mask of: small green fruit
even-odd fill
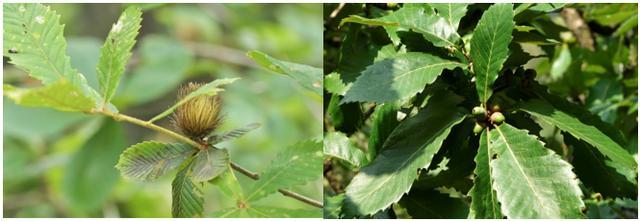
[[[505,119],[504,115],[502,113],[498,112],[494,112],[490,117],[491,121],[494,123],[498,124],[502,123]]]
[[[473,129],[474,134],[478,134],[481,133],[484,128],[484,126],[480,125],[482,124],[476,123]]]
[[[477,116],[481,116],[486,114],[486,110],[483,107],[477,106],[472,109],[472,114]]]

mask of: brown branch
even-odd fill
[[[323,208],[323,204],[320,202],[316,201],[312,199],[302,195],[288,190],[283,189],[279,189],[277,190],[285,196],[296,199],[300,201],[308,204],[318,208]]]
[[[581,47],[586,48],[592,51],[595,51],[594,45],[594,41],[592,37],[590,29],[577,10],[573,8],[565,8],[561,11],[561,15],[566,23],[568,29],[574,34]]]

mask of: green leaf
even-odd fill
[[[173,106],[149,120],[148,122],[153,122],[163,118],[172,113],[175,109],[189,101],[197,97],[202,96],[213,96],[220,92],[224,90],[217,87],[224,85],[232,83],[241,78],[224,78],[222,79],[218,79],[206,84],[202,86],[196,90],[185,96]]]
[[[404,193],[408,192],[417,175],[416,171],[423,168],[428,168],[433,157],[438,151],[453,126],[461,122],[465,117],[456,106],[462,99],[449,92],[436,94],[428,102],[427,107],[419,111],[417,115],[402,122],[391,134],[385,143],[381,153],[366,167],[362,168],[358,174],[352,179],[346,190],[345,210],[350,214],[357,214],[370,215],[389,206],[400,199]]]
[[[574,169],[580,180],[587,187],[591,188],[596,192],[601,193],[605,198],[626,197],[630,197],[631,198],[637,196],[637,188],[634,184],[630,182],[622,175],[616,172],[614,168],[607,165],[611,161],[607,161],[605,157],[583,141],[578,140],[567,133],[563,132],[563,137],[565,144],[570,145],[573,156],[572,165],[576,168]]]
[[[6,137],[18,137],[27,140],[44,140],[65,132],[67,128],[78,123],[89,119],[92,116],[79,114],[71,112],[62,112],[46,108],[32,108],[18,105],[9,99],[3,99],[3,109],[2,113],[3,117],[3,135]],[[48,122],[45,124],[41,123],[43,122]]]
[[[301,185],[313,180],[319,179],[321,176],[323,156],[322,151],[322,142],[309,140],[300,142],[288,147],[280,153],[272,162],[267,171],[263,172],[261,179],[253,184],[246,199],[249,202],[258,200],[272,193],[281,188],[287,188],[298,185]]]
[[[229,163],[227,167],[223,173],[219,176],[210,181],[209,182],[218,187],[226,196],[231,197],[237,201],[244,201],[244,192],[233,171]]]
[[[64,26],[59,23],[60,16],[53,11],[48,7],[41,4],[3,4],[4,19],[3,34],[4,55],[10,58],[10,62],[25,71],[31,76],[41,81],[46,85],[56,82],[60,79],[64,78],[74,85],[84,80],[75,69],[71,68],[70,59],[66,54],[67,45],[63,35],[63,30]]]
[[[341,78],[339,73],[335,72],[330,73],[332,74],[326,75],[324,77],[323,86],[328,92],[339,95],[344,95],[348,88],[343,82]]]
[[[322,217],[322,209],[291,209],[271,207],[261,206],[252,206],[245,209],[250,218],[318,218]]]
[[[444,4],[440,3],[436,3],[434,4],[428,4],[432,7],[437,10],[438,15],[444,18],[448,25],[452,27],[455,30],[457,30],[459,25],[460,20],[466,15],[467,9],[468,4],[464,3],[448,3]]]
[[[563,44],[558,55],[557,55],[553,61],[550,72],[551,76],[555,79],[559,79],[563,76],[564,72],[566,72],[570,65],[572,60],[571,54],[569,48],[567,44]]]
[[[511,33],[514,25],[512,4],[494,4],[486,10],[480,19],[475,29],[471,42],[470,56],[473,61],[473,70],[476,76],[476,87],[481,103],[486,103],[492,93],[492,86],[509,54],[508,46],[512,39]]]
[[[369,161],[373,160],[381,150],[384,143],[392,132],[397,126],[399,123],[397,119],[398,107],[393,104],[381,104],[376,107],[372,115],[372,124],[368,144],[368,151]]]
[[[376,62],[363,71],[361,75],[347,92],[342,103],[365,101],[380,103],[406,99],[420,92],[426,85],[434,82],[444,69],[452,70],[457,67],[463,67],[461,63],[455,61],[447,60],[428,54],[416,52],[407,52],[409,53],[399,55],[394,58],[385,59]]]
[[[323,198],[323,218],[326,219],[337,219],[342,218],[342,207],[345,196],[344,194],[338,194],[340,195],[333,196],[329,196],[325,195]]]
[[[228,166],[230,161],[228,151],[224,149],[218,149],[214,147],[210,147],[200,151],[196,154],[192,167],[192,180],[196,182],[202,182],[210,180],[218,176],[225,171]]]
[[[82,92],[75,86],[65,79],[61,79],[61,80],[45,86],[37,88],[32,88],[28,89],[24,88],[17,88],[7,84],[3,85],[4,95],[11,99],[17,104],[32,107],[47,107],[62,111],[68,111],[87,112],[92,110],[96,102],[92,98],[84,96]]]
[[[201,183],[196,183],[190,178],[193,159],[192,157],[183,163],[172,183],[172,216],[176,218],[181,218],[200,217],[202,214],[204,201],[202,187]]]
[[[117,161],[118,156],[126,146],[125,134],[120,124],[110,119],[105,119],[105,121],[98,131],[83,145],[81,149],[72,155],[69,163],[64,171],[62,186],[62,192],[66,199],[68,199],[70,208],[89,213],[97,211],[101,208],[110,195],[118,180],[118,172],[113,166]]]
[[[428,41],[432,42],[434,46],[443,47],[447,46],[452,47],[457,47],[457,43],[460,39],[455,27],[451,26],[445,18],[438,16],[431,10],[427,9],[424,7],[410,7],[404,6],[404,7],[385,16],[380,18],[370,19],[352,16],[342,21],[341,23],[352,22],[369,25],[373,25],[384,26],[395,45],[400,43],[396,33],[400,28],[405,29],[410,29],[423,35]]]
[[[365,153],[361,150],[351,144],[348,137],[344,134],[340,132],[329,132],[325,134],[323,141],[324,141],[324,154],[327,155],[338,158],[347,162],[353,167],[358,168],[367,163],[367,159]]]
[[[476,156],[474,160],[476,163],[476,167],[474,171],[474,185],[468,194],[471,198],[470,210],[469,214],[470,218],[489,219],[502,219],[503,217],[501,210],[500,205],[496,196],[496,192],[492,186],[492,170],[490,166],[490,162],[492,157],[488,148],[492,146],[490,143],[489,131],[485,129],[481,135],[479,143],[480,143]]]
[[[101,49],[99,62],[97,68],[97,73],[100,86],[105,102],[109,102],[114,95],[118,86],[126,65],[131,55],[131,51],[136,41],[135,39],[140,28],[141,18],[142,12],[137,7],[128,7],[121,15],[117,22],[113,25],[103,46]]]
[[[402,198],[399,202],[400,205],[407,209],[407,213],[411,216],[412,219],[465,219],[469,211],[469,206],[463,199],[451,197],[447,195],[434,190],[424,190],[412,189],[410,193]]]
[[[618,173],[623,175],[631,182],[636,184],[637,164],[633,157],[621,146],[593,125],[583,123],[579,119],[560,110],[555,108],[547,103],[540,100],[532,100],[519,105],[520,109],[532,115],[538,119],[553,125],[577,138],[585,141],[595,148],[608,159],[607,165],[614,167]]]
[[[248,56],[264,68],[273,72],[289,76],[298,82],[301,86],[319,96],[322,97],[322,80],[323,76],[322,69],[306,65],[293,63],[279,60],[259,51],[254,50],[247,53]]]
[[[233,129],[233,130],[222,133],[214,132],[206,137],[205,139],[207,140],[210,145],[215,145],[215,144],[223,142],[230,139],[239,137],[261,126],[260,125],[259,123],[252,123],[250,124],[244,126],[244,127]]]
[[[634,14],[622,23],[616,30],[613,34],[615,36],[623,36],[627,32],[632,29],[636,27],[637,27],[638,18],[638,14]]]
[[[124,177],[137,180],[152,180],[156,179],[181,165],[186,159],[195,153],[196,149],[189,145],[181,143],[176,143],[170,144],[153,141],[144,141],[144,142],[136,144],[130,147],[122,153],[116,167]]]
[[[493,187],[496,191],[498,200],[501,204],[502,213],[509,218],[582,218],[581,209],[584,205],[581,199],[582,195],[576,176],[571,170],[572,166],[563,160],[551,150],[544,147],[543,143],[533,136],[528,134],[526,130],[521,130],[511,126],[507,122],[487,132],[489,153],[492,158],[490,162],[493,182]]]

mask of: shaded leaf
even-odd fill
[[[493,146],[490,143],[489,131],[485,129],[480,136],[479,146],[478,151],[474,160],[476,163],[476,167],[474,171],[474,185],[468,194],[471,198],[469,218],[490,219],[499,219],[503,218],[499,202],[496,196],[496,192],[493,187],[492,176],[492,170],[490,166],[490,162],[492,159],[491,153],[488,148]]]
[[[223,79],[218,79],[203,85],[194,91],[185,96],[179,101],[174,105],[156,116],[149,120],[148,122],[153,122],[163,118],[172,113],[175,109],[189,101],[197,97],[202,96],[213,96],[220,92],[224,90],[217,87],[224,85],[232,83],[240,78],[225,78]]]
[[[432,55],[415,52],[409,52],[395,57],[382,60],[376,62],[363,71],[361,75],[347,92],[342,102],[343,103],[365,101],[381,103],[406,99],[414,95],[423,89],[426,85],[434,82],[444,69],[451,69],[464,66],[460,63],[455,61],[447,60]]]
[[[198,182],[202,182],[210,180],[220,175],[226,170],[229,165],[230,161],[228,151],[224,149],[218,149],[214,147],[210,147],[200,151],[196,154],[193,162],[191,175],[193,181]]]
[[[327,155],[338,158],[349,163],[353,167],[358,168],[368,163],[365,153],[361,150],[353,145],[351,143],[348,137],[344,134],[340,132],[329,132],[324,135],[324,147],[324,154]]]
[[[342,207],[345,196],[344,194],[338,194],[340,195],[333,196],[329,196],[325,195],[323,198],[323,218],[326,219],[337,219],[342,218]]]
[[[397,126],[399,123],[397,119],[397,115],[398,109],[395,104],[382,104],[377,106],[372,115],[372,124],[368,144],[368,151],[369,161],[373,160],[381,150],[384,143],[392,132]]]
[[[313,180],[319,179],[321,176],[323,155],[322,152],[322,143],[318,141],[313,141],[309,140],[300,142],[288,147],[280,153],[272,162],[267,171],[263,172],[260,180],[256,181],[250,190],[246,199],[249,202],[258,200],[272,193],[281,188],[287,188],[298,185],[301,185]]]
[[[69,200],[71,208],[89,213],[97,211],[101,208],[111,193],[118,180],[118,172],[113,166],[122,150],[126,147],[125,134],[120,124],[110,119],[105,119],[105,121],[98,131],[84,144],[80,150],[71,156],[71,160],[64,171],[64,175],[62,183],[63,188],[62,191],[65,198]]]
[[[196,152],[195,148],[187,144],[179,143],[174,143],[170,144],[153,141],[144,141],[144,142],[136,144],[130,147],[122,153],[116,167],[124,177],[137,180],[152,180],[156,179],[181,165],[185,160]]]
[[[614,167],[617,172],[625,176],[630,182],[637,183],[636,178],[637,164],[633,157],[621,146],[597,128],[591,125],[583,123],[579,119],[560,110],[555,108],[547,103],[540,100],[532,100],[519,105],[520,109],[532,115],[538,119],[553,125],[577,138],[585,141],[594,147],[608,159],[607,165]]]
[[[193,159],[192,157],[183,163],[172,183],[172,216],[177,218],[200,217],[202,214],[204,201],[202,187],[201,183],[196,183],[190,178]]]
[[[512,4],[494,4],[485,11],[477,25],[470,43],[471,44],[470,55],[473,62],[473,70],[476,76],[476,87],[481,103],[486,103],[492,93],[492,86],[509,54],[508,46],[512,38],[511,34],[514,25]]]
[[[351,181],[346,190],[345,210],[350,214],[358,214],[369,215],[385,208],[398,201],[404,193],[408,192],[412,184],[417,177],[417,170],[428,167],[433,157],[438,151],[453,126],[461,122],[465,118],[460,109],[456,111],[456,105],[462,100],[450,92],[434,95],[429,101],[427,107],[419,111],[417,115],[402,122],[391,134],[385,143],[383,148],[374,161],[362,169]]]
[[[68,111],[87,112],[92,110],[96,102],[91,98],[83,95],[83,93],[75,86],[65,79],[62,79],[58,81],[42,87],[26,89],[27,88],[17,88],[7,84],[3,85],[4,95],[11,99],[17,104],[32,107],[44,107],[51,108],[62,111]]]
[[[505,123],[487,132],[489,153],[492,158],[490,162],[493,182],[493,187],[496,191],[498,200],[501,204],[502,213],[509,218],[582,218],[581,208],[585,206],[581,199],[582,195],[576,176],[571,170],[572,166],[563,160],[551,150],[544,147],[543,143],[527,133],[527,131],[515,128]]]
[[[276,59],[259,51],[253,51],[247,52],[247,55],[264,68],[271,71],[291,77],[295,80],[303,87],[319,96],[322,96],[322,80],[323,76],[322,69],[306,65],[288,62]]]
[[[97,73],[100,86],[105,102],[109,102],[115,93],[120,82],[120,78],[131,55],[131,50],[136,42],[135,39],[138,33],[142,19],[140,9],[133,7],[129,7],[121,14],[117,22],[112,27],[100,52],[100,57],[97,69]]]
[[[402,197],[399,204],[406,208],[411,218],[416,219],[464,219],[469,211],[469,207],[463,199],[451,197],[433,190],[420,190],[412,189],[407,196]]]

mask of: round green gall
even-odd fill
[[[484,128],[484,126],[480,125],[482,124],[476,123],[473,129],[474,134],[478,134],[481,133]]]
[[[502,113],[498,112],[494,112],[490,117],[491,122],[496,123],[494,124],[499,124],[503,122],[505,119],[504,115]]]
[[[472,109],[472,114],[476,116],[481,116],[486,114],[486,110],[483,107],[477,106]]]

